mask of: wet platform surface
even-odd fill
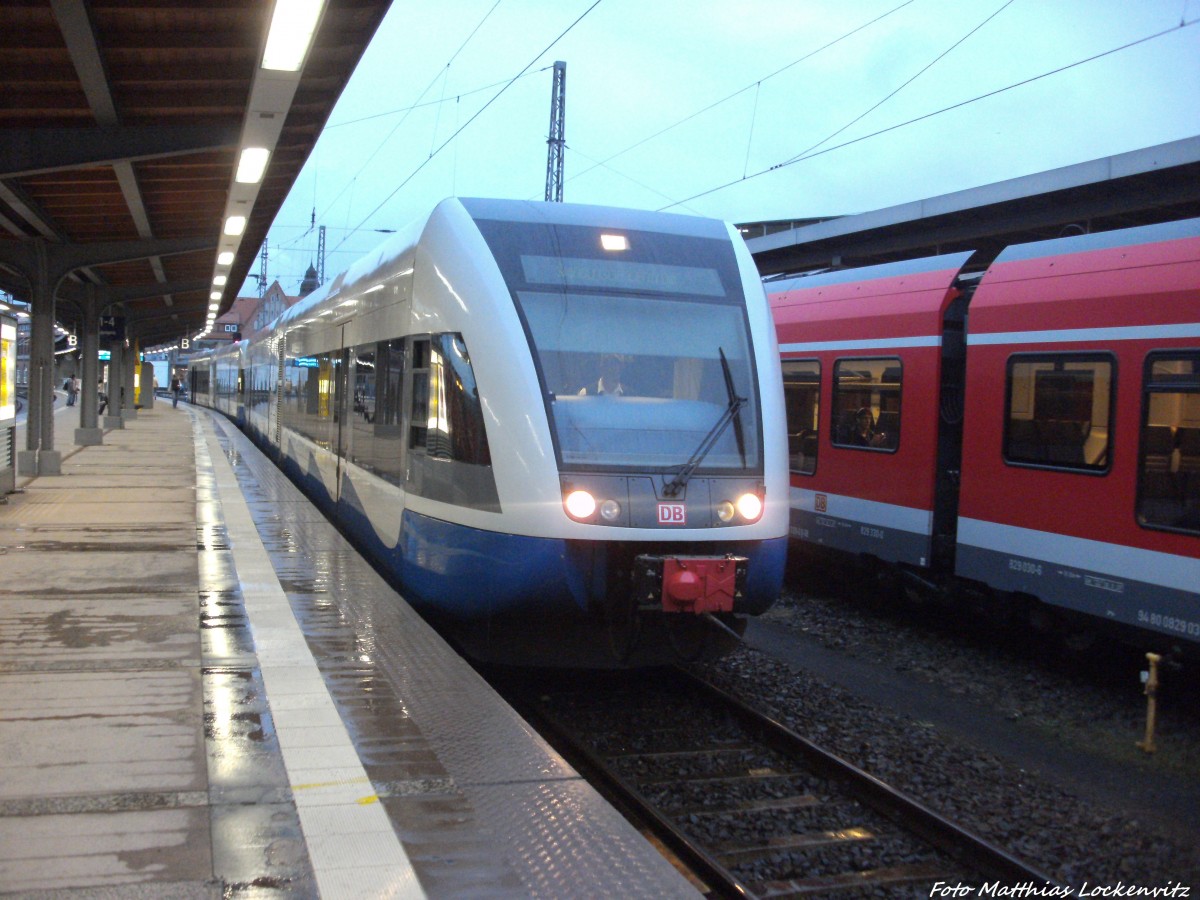
[[[106,434],[104,444],[64,454],[62,476],[34,478],[0,510],[0,895],[76,897],[321,897],[696,896],[690,886],[448,648],[282,475],[231,424],[200,410],[163,405]]]

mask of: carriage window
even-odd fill
[[[888,451],[894,451],[899,447],[902,368],[900,358],[881,358],[841,359],[835,363],[832,420],[833,431],[832,442],[839,446]]]
[[[489,466],[490,457],[483,420],[482,405],[466,346],[461,335],[446,333],[413,341],[410,447],[424,451],[428,457]]]
[[[789,449],[789,460],[791,471],[803,474],[814,474],[816,467],[818,444],[820,387],[820,363],[816,360],[784,360],[782,364]]]
[[[1137,517],[1140,525],[1200,534],[1200,350],[1151,354],[1147,359],[1143,379],[1142,425],[1138,461]]]
[[[402,338],[358,347],[349,354],[353,365],[352,411],[349,420],[351,436],[348,458],[353,462],[395,484],[402,484],[404,478],[401,415],[401,389],[404,359]]]
[[[670,234],[577,225],[475,218],[510,290],[528,338],[559,465],[564,470],[674,469],[683,465],[701,444],[707,446],[699,472],[762,470],[760,406],[745,297],[733,247],[721,231],[696,228],[700,234]],[[746,399],[728,429],[712,432],[731,404],[731,393]]]
[[[341,387],[341,355],[328,353],[307,357],[286,356],[285,360],[280,411],[280,424],[306,437],[322,448],[333,451],[337,446],[337,412],[338,392]]]
[[[192,396],[207,396],[210,390],[210,373],[207,365],[202,365],[191,369],[190,373],[192,382],[190,392]]]
[[[1094,472],[1107,472],[1110,458],[1111,435],[1109,426],[1113,399],[1113,364],[1110,356],[1062,354],[1058,355],[1016,356],[1009,360],[1007,383],[1008,400],[1003,456],[1010,462]]]

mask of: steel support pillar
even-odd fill
[[[54,383],[56,375],[54,365],[54,329],[55,311],[54,290],[57,279],[52,283],[48,248],[45,239],[37,238],[31,241],[34,253],[34,264],[30,279],[32,293],[31,304],[31,334],[29,376],[29,406],[26,435],[26,449],[18,453],[17,470],[20,475],[35,476],[61,474],[61,454],[54,450]]]
[[[83,331],[81,387],[79,401],[81,407],[80,425],[75,432],[75,444],[82,446],[99,445],[103,443],[103,430],[98,427],[98,392],[100,388],[99,369],[99,304],[96,287],[89,284],[85,288],[82,306],[84,323]]]

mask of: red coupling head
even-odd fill
[[[697,614],[733,611],[736,588],[737,562],[730,558],[698,558],[678,559],[668,558],[663,560],[662,593],[663,612],[687,612]]]

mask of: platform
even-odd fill
[[[21,480],[0,515],[0,894],[62,897],[696,897],[691,885],[521,720],[401,599],[283,476],[231,424],[203,410],[159,403],[91,447],[62,447],[62,475]]]

